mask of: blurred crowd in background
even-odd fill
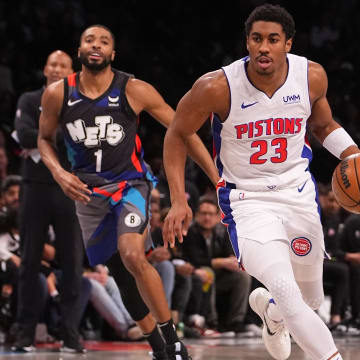
[[[108,26],[114,33],[116,40],[115,68],[131,73],[155,86],[169,104],[174,107],[198,77],[246,55],[244,21],[254,7],[265,2],[260,0],[230,1],[210,6],[209,2],[145,2],[134,0],[91,2],[84,0],[20,0],[16,2],[0,1],[0,179],[2,183],[2,206],[8,209],[6,217],[0,216],[0,230],[13,242],[13,253],[21,259],[16,220],[12,211],[18,207],[21,181],[16,175],[20,174],[22,149],[12,137],[17,100],[23,92],[37,89],[44,85],[43,67],[49,53],[57,49],[64,50],[73,57],[76,72],[80,67],[77,58],[78,39],[86,26],[99,23]],[[226,250],[227,236],[219,222],[220,218],[211,184],[196,165],[188,161],[186,175],[189,201],[196,217],[190,235],[196,237],[198,249],[189,251],[186,244],[175,253],[157,249],[149,258],[158,268],[160,274],[172,274],[172,279],[163,279],[179,332],[190,337],[215,336],[227,332],[259,335],[257,323],[247,306],[247,297],[255,281],[235,268],[231,248]],[[360,79],[360,49],[358,45],[360,5],[356,0],[333,1],[312,0],[299,2],[269,1],[283,6],[295,17],[296,33],[292,52],[306,57],[323,65],[329,77],[328,99],[335,119],[360,143],[360,98],[356,85]],[[326,241],[333,260],[325,263],[324,285],[331,300],[331,309],[321,314],[332,329],[340,330],[338,323],[344,326],[344,331],[359,335],[358,322],[360,307],[360,219],[341,210],[334,201],[329,182],[338,161],[310,137],[314,158],[310,168],[320,185],[320,196]],[[88,298],[93,310],[84,307],[84,314],[81,326],[85,338],[103,337],[106,332],[100,324],[110,325],[110,337],[139,339],[142,335],[133,330],[135,324],[123,308],[121,294],[117,294],[110,276],[103,267],[89,270],[84,264],[84,277],[91,279],[92,289]],[[161,225],[169,205],[169,194],[162,164],[162,146],[165,130],[146,114],[141,114],[139,133],[145,152],[145,158],[160,180],[159,190],[155,192],[152,204],[152,233],[156,244],[161,245]],[[16,286],[16,278],[12,289],[2,286],[0,326],[7,335],[16,321],[16,300],[8,300]],[[122,315],[123,323],[119,323],[117,316],[104,313],[94,316],[94,309],[101,308],[95,289],[99,284],[105,288]],[[241,284],[237,294],[238,303],[230,299],[239,316],[235,319],[227,319],[228,304],[223,304],[216,294],[231,292],[226,284]],[[209,151],[212,151],[212,139],[209,122],[198,131]],[[50,314],[50,336],[55,338],[59,319],[55,316],[57,299],[52,299],[54,309]],[[45,275],[48,286],[56,286],[56,280],[48,271]],[[0,261],[7,263],[12,256],[8,254]],[[13,198],[6,198],[8,190],[14,191]],[[167,261],[164,271],[160,263]],[[49,234],[49,246],[53,240]]]

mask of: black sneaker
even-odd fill
[[[36,349],[32,342],[26,339],[22,340],[15,341],[15,342],[11,348],[11,351],[14,352],[28,353],[35,352]]]
[[[168,358],[167,354],[165,350],[161,351],[155,352],[150,352],[150,356],[151,355],[153,360],[169,360],[169,356]]]
[[[78,354],[82,354],[86,353],[86,349],[85,349],[80,341],[80,337],[78,333],[76,331],[72,331],[70,330],[66,331],[63,329],[59,332],[61,333],[62,343],[62,347],[60,348],[60,352],[67,353]]]
[[[60,348],[60,352],[65,353],[80,354],[84,354],[87,352],[86,350],[79,341],[75,341],[67,342],[64,341],[62,347]]]
[[[85,354],[87,352],[85,348],[81,345],[79,343],[79,346],[74,348],[75,347],[71,347],[64,345],[60,348],[60,352],[64,353],[77,354]]]
[[[36,349],[34,345],[34,336],[32,336],[32,332],[31,330],[22,328],[18,326],[17,329],[17,333],[15,339],[16,339],[12,347],[11,346],[11,351],[15,352],[19,352],[26,353],[34,352]]]
[[[184,344],[180,341],[174,344],[170,345],[166,345],[166,351],[169,359],[172,360],[192,360],[192,359],[189,355],[187,349]]]

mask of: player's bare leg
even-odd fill
[[[151,313],[147,314],[142,320],[136,321],[136,323],[140,328],[144,334],[149,334],[152,332],[156,325],[156,322]]]
[[[144,234],[125,233],[118,238],[118,247],[122,261],[127,269],[134,277],[141,296],[148,307],[157,320],[161,323],[168,321],[171,317],[171,314],[167,302],[161,279],[157,271],[147,260],[145,254],[144,241],[146,234],[146,230]]]
[[[145,303],[157,320],[163,336],[166,342],[166,352],[169,359],[190,360],[187,350],[178,337],[173,323],[160,276],[156,270],[146,259],[144,246],[147,233],[147,229],[142,235],[131,233],[127,233],[120,236],[118,240],[118,248],[123,263],[127,269],[133,276],[140,294]],[[150,313],[144,318],[137,322],[143,331],[149,342],[153,346],[160,341],[157,327]],[[161,351],[159,354],[153,353],[154,359],[162,359],[163,355]]]

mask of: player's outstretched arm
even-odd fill
[[[56,135],[63,99],[64,87],[63,80],[61,80],[48,86],[44,92],[42,99],[42,111],[39,122],[38,148],[43,162],[50,170],[54,178],[58,183],[66,195],[72,199],[86,203],[90,200],[89,196],[86,194],[91,194],[91,192],[87,187],[87,185],[81,182],[79,178],[64,170],[59,161],[56,149]]]
[[[228,87],[222,71],[218,71],[203,76],[197,81],[189,92],[182,98],[177,107],[176,113],[173,121],[169,127],[164,140],[164,164],[170,191],[172,206],[165,220],[163,231],[164,245],[168,243],[173,247],[175,242],[175,236],[181,242],[190,224],[192,216],[192,212],[187,203],[185,193],[184,176],[184,172],[186,157],[186,147],[190,139],[209,117],[212,112],[220,113],[222,120],[226,117],[228,106]]]
[[[360,152],[357,146],[341,126],[333,119],[331,110],[326,96],[328,84],[327,76],[325,71],[322,66],[313,62],[309,62],[309,84],[310,98],[312,105],[312,111],[309,120],[310,129],[319,142],[329,151],[335,156],[341,159],[356,153]]]
[[[130,79],[127,86],[126,91],[127,98],[131,106],[135,112],[137,114],[144,110],[163,125],[168,128],[174,117],[175,112],[164,100],[154,87],[143,81],[136,79]],[[190,136],[186,145],[188,155],[203,169],[215,187],[219,177],[211,157],[208,151],[198,135],[195,133]]]

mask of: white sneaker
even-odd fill
[[[279,323],[275,322],[269,318],[266,311],[268,307],[271,296],[269,292],[264,288],[259,287],[252,292],[249,297],[249,303],[252,310],[258,314],[262,320],[264,325],[262,332],[262,336],[266,349],[274,359],[281,360],[285,360],[289,358],[291,351],[291,342],[289,333],[282,322]]]

